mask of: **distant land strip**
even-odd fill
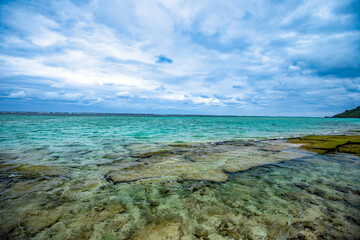
[[[90,112],[86,113],[87,112],[33,112],[11,111],[0,111],[0,115],[34,115],[55,116],[160,116],[158,117],[164,116],[162,117],[171,116],[180,116],[201,117],[239,117],[241,116],[233,115],[212,115],[190,114],[155,114],[133,113],[94,113]],[[250,116],[245,116],[248,117],[252,117]]]
[[[350,110],[347,110],[344,112],[333,116],[333,118],[360,118],[360,106],[359,106],[355,108]]]

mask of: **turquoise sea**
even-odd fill
[[[354,155],[336,153],[321,155],[300,149],[298,145],[287,143],[285,138],[315,134],[358,134],[360,130],[360,119],[261,117],[206,117],[184,116],[39,116],[0,115],[0,239],[7,239],[327,239],[360,239],[360,158]]]

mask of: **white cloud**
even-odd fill
[[[24,91],[16,91],[18,92],[13,92],[8,95],[7,97],[10,98],[24,98],[26,95]]]
[[[117,92],[116,95],[118,97],[133,97],[133,96],[130,92],[126,91],[120,91],[122,92]]]
[[[61,43],[64,43],[66,39],[64,36],[53,31],[46,30],[42,30],[44,31],[41,31],[41,35],[39,34],[31,36],[30,39],[33,44],[43,47],[47,47],[53,45]]]
[[[76,101],[82,104],[98,103],[115,106],[120,101],[127,101],[134,106],[146,98],[146,104],[158,101],[209,106],[226,106],[248,108],[259,106],[279,107],[279,102],[289,103],[296,99],[295,95],[287,94],[298,86],[298,98],[302,99],[319,88],[325,88],[323,97],[335,87],[341,86],[350,76],[341,76],[359,69],[357,44],[360,34],[353,26],[354,19],[350,13],[342,14],[336,11],[339,6],[349,4],[335,1],[269,3],[262,0],[248,1],[186,1],[144,0],[129,2],[124,1],[94,0],[87,4],[76,5],[69,1],[53,1],[47,5],[32,5],[26,2],[3,4],[3,14],[2,23],[11,30],[1,35],[0,75],[7,83],[6,92],[13,96],[39,98],[37,84],[44,90],[43,99],[54,99],[66,101]],[[26,78],[34,80],[33,92],[24,91],[22,96],[17,85],[21,80],[11,86],[11,79]],[[159,54],[173,60],[172,64],[156,64]],[[334,68],[344,68],[338,73],[330,72]],[[354,99],[350,93],[346,99]],[[326,75],[334,76],[329,81]],[[171,105],[162,104],[165,109]]]
[[[39,97],[48,100],[55,100],[72,101],[79,101],[83,96],[83,94],[81,93],[68,93],[50,92],[45,92]]]

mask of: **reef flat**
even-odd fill
[[[328,238],[354,239],[360,229],[360,189],[357,183],[360,174],[359,157],[345,154],[318,155],[299,149],[298,141],[291,139],[289,144],[286,140],[230,141],[199,143],[135,144],[126,146],[126,154],[103,155],[103,160],[96,164],[77,166],[34,164],[21,163],[27,153],[16,155],[2,153],[0,169],[1,174],[0,215],[2,222],[0,229],[0,238],[19,239],[43,239],[50,236],[57,239],[237,239],[305,239]],[[300,137],[310,142],[305,149],[310,149],[310,144],[324,136]],[[39,149],[42,156],[46,149]],[[335,141],[336,137],[329,137],[330,141]],[[327,179],[330,174],[334,180]]]
[[[347,153],[343,148],[355,148],[352,143],[357,139],[338,139],[328,136],[329,149],[319,154],[306,148],[320,148],[317,142],[322,142],[315,136],[305,138],[309,143],[285,137],[316,131],[324,133],[341,130],[345,133],[357,134],[360,122],[355,119],[255,118],[162,117],[134,116],[13,116],[0,116],[0,239],[179,239],[183,240],[202,239],[356,239],[360,230],[360,156]]]

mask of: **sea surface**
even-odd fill
[[[360,134],[360,119],[260,117],[137,116],[78,116],[0,115],[0,239],[217,239],[360,239],[360,158],[354,155],[336,153],[321,155],[300,149],[298,145],[285,142],[287,138],[315,134]]]

